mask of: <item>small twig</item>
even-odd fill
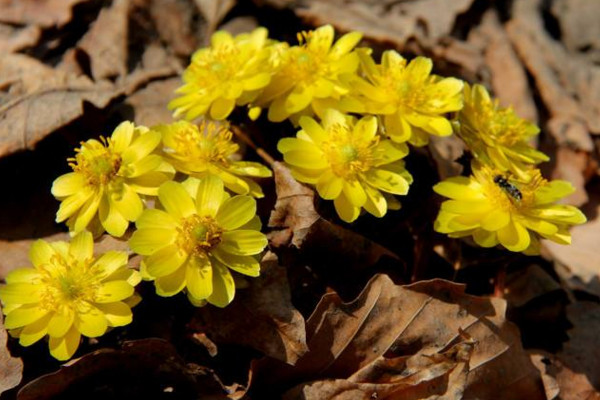
[[[232,125],[229,127],[233,134],[243,142],[250,147],[268,164],[272,166],[276,161],[270,154],[263,149],[257,146],[251,138],[241,129],[237,126]]]
[[[507,263],[503,263],[498,270],[496,276],[494,284],[494,292],[493,296],[498,298],[502,298],[504,297],[507,268]]]

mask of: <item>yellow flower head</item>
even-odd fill
[[[273,175],[268,168],[256,162],[234,161],[233,157],[239,149],[238,145],[232,141],[232,133],[225,125],[209,121],[202,121],[199,126],[185,121],[180,121],[167,125],[160,125],[152,129],[161,133],[163,139],[165,158],[177,170],[193,177],[200,178],[213,175],[221,178],[228,189],[239,194],[249,194],[255,197],[263,197],[263,192],[259,185],[248,177],[269,177]]]
[[[357,55],[352,50],[361,39],[363,34],[356,32],[347,33],[334,43],[334,30],[330,24],[319,28],[314,31],[304,32],[298,35],[300,45],[292,47],[280,53],[279,66],[270,83],[261,94],[255,102],[262,106],[270,103],[268,114],[269,121],[280,122],[291,116],[302,114],[311,115],[315,112],[319,114],[342,96],[349,92],[349,87],[340,80],[341,75],[355,73],[358,67],[359,61]]]
[[[271,72],[269,60],[270,54],[267,37],[268,31],[264,28],[258,28],[248,34],[241,34],[233,37],[228,32],[220,31],[213,34],[211,38],[211,46],[197,51],[193,54],[191,63],[184,72],[183,77],[184,84],[177,91],[181,96],[169,102],[168,108],[174,111],[175,117],[183,115],[185,119],[191,120],[208,113],[212,119],[219,120],[225,119],[237,105],[247,104],[257,96],[260,90],[270,82]]]
[[[30,258],[34,267],[16,269],[6,276],[7,285],[0,289],[0,297],[6,317],[4,325],[13,335],[19,337],[20,345],[29,346],[48,334],[50,354],[59,360],[67,360],[74,354],[79,345],[81,335],[89,337],[97,337],[103,335],[109,327],[128,325],[132,319],[131,304],[136,302],[134,287],[141,280],[138,272],[127,267],[128,257],[126,252],[110,251],[95,259],[93,252],[94,248],[91,232],[82,232],[73,237],[70,243],[62,241],[49,243],[43,240],[39,240],[33,243],[30,250]]]
[[[75,157],[68,160],[73,172],[57,177],[52,186],[52,193],[57,199],[62,201],[56,216],[56,222],[61,222],[66,220],[70,230],[75,233],[88,229],[97,234],[101,233],[103,228],[113,236],[122,236],[126,231],[130,221],[135,221],[142,211],[143,205],[139,195],[155,195],[160,184],[172,178],[175,172],[169,164],[163,161],[162,157],[152,153],[160,143],[160,134],[141,126],[136,127],[130,122],[123,122],[115,130],[110,138],[92,139],[81,143],[81,148],[77,149]]]
[[[389,50],[383,53],[381,64],[377,66],[368,52],[359,50],[362,72],[367,79],[355,78],[352,84],[356,94],[342,101],[342,108],[348,111],[381,115],[386,134],[395,142],[408,142],[421,147],[429,142],[429,135],[446,136],[452,134],[452,126],[444,114],[462,109],[462,81],[454,78],[442,78],[431,74],[432,61],[424,57],[418,57],[408,63],[397,51]]]
[[[252,197],[240,195],[229,197],[224,190],[222,180],[213,176],[209,176],[199,181],[195,179],[187,182],[187,186],[173,182],[166,182],[159,189],[158,197],[164,209],[146,209],[136,223],[137,228],[128,243],[133,251],[144,256],[141,267],[142,276],[146,279],[154,279],[157,293],[162,296],[172,296],[187,288],[188,299],[197,306],[208,302],[219,307],[225,307],[234,299],[235,285],[229,269],[254,278],[259,275],[260,266],[255,256],[262,252],[267,244],[266,236],[260,232],[260,221],[256,215],[256,202]]]
[[[465,142],[475,157],[487,164],[492,164],[502,171],[509,171],[521,177],[525,177],[530,166],[549,160],[548,156],[534,149],[528,144],[528,140],[539,133],[539,127],[517,116],[512,108],[501,108],[496,100],[492,100],[484,86],[475,84],[472,88],[466,84],[464,88],[464,108],[459,112],[456,128],[458,134]]]
[[[295,138],[284,138],[279,141],[278,147],[295,178],[299,181],[316,185],[316,189],[321,197],[328,200],[333,200],[337,212],[341,219],[347,222],[353,222],[359,215],[361,207],[374,216],[381,217],[385,215],[388,208],[395,209],[399,208],[399,202],[389,194],[406,195],[413,177],[404,169],[404,164],[401,160],[408,152],[407,145],[380,138],[377,133],[377,119],[371,116],[359,120],[329,108],[325,113],[322,126],[313,119],[305,116],[300,118],[301,129]]]
[[[528,170],[524,179],[501,171],[501,170],[473,162],[473,175],[469,177],[452,177],[434,186],[436,192],[451,199],[443,202],[434,227],[436,231],[447,234],[451,237],[459,237],[472,236],[475,242],[482,247],[492,247],[500,244],[512,252],[539,253],[539,238],[545,238],[561,244],[570,244],[571,238],[568,228],[572,225],[585,223],[586,219],[580,210],[572,206],[555,204],[555,203],[575,190],[569,182],[558,180],[549,182],[541,177],[539,170]]]

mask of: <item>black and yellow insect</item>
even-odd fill
[[[496,175],[494,178],[494,182],[507,193],[516,200],[518,201],[522,200],[522,194],[520,190],[514,185],[509,182],[504,176],[500,175]]]

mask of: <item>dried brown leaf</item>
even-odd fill
[[[194,0],[207,25],[205,32],[205,40],[206,42],[226,15],[236,4],[236,0]]]
[[[569,54],[560,43],[552,39],[547,32],[540,12],[542,0],[513,2],[512,18],[507,25],[508,34],[520,58],[533,78],[544,104],[551,115],[546,126],[559,145],[568,145],[588,152],[593,150],[593,143],[588,133],[600,133],[600,68],[579,57]]]
[[[126,99],[125,104],[131,106],[134,112],[134,122],[141,125],[148,126],[164,123],[169,123],[173,121],[172,112],[167,109],[167,103],[173,98],[175,90],[182,84],[180,78],[172,78],[164,80],[156,81],[152,82],[142,89],[134,93]]]
[[[557,273],[561,276],[564,282],[571,288],[586,291],[600,297],[600,259],[598,256],[598,250],[600,247],[600,219],[598,216],[600,212],[600,206],[596,205],[594,212],[595,217],[585,224],[573,227],[571,230],[572,244],[568,245],[560,245],[553,242],[547,241],[543,245],[550,258],[555,261]]]
[[[310,351],[292,367],[270,360],[264,360],[256,364],[253,385],[259,387],[276,387],[283,388],[303,382],[329,378],[347,378],[380,356],[429,355],[440,352],[461,340],[461,330],[477,342],[471,357],[464,399],[486,398],[503,399],[544,399],[544,390],[538,371],[533,367],[522,348],[517,328],[504,318],[506,303],[500,299],[490,299],[471,296],[464,293],[464,286],[441,280],[424,281],[406,286],[395,285],[386,275],[375,275],[357,299],[349,303],[343,303],[336,293],[325,295],[307,322],[307,339]]]
[[[441,38],[448,35],[454,26],[457,15],[466,12],[471,6],[474,0],[458,0],[452,1],[438,0],[404,1],[386,0],[366,2],[361,0],[260,0],[259,3],[272,4],[279,7],[285,6],[292,9],[303,19],[315,25],[331,24],[342,31],[348,31],[357,30],[362,32],[370,39],[385,42],[392,42],[402,48],[410,38],[417,37],[420,43],[426,46],[432,46]]]
[[[385,358],[381,356],[347,379],[332,379],[316,381],[300,385],[285,393],[284,399],[325,400],[329,399],[342,400],[359,400],[384,399],[413,400],[429,398],[441,399],[461,399],[463,394],[469,369],[468,364],[473,348],[473,343],[458,343],[446,352],[429,355],[418,355],[405,357]]]
[[[161,339],[143,339],[124,343],[121,349],[102,349],[85,355],[79,359],[71,362],[56,372],[44,375],[30,382],[18,391],[17,400],[37,400],[52,399],[62,396],[66,398],[80,398],[91,393],[107,393],[107,387],[114,398],[162,398],[167,391],[176,398],[200,398],[212,400],[227,400],[227,392],[217,376],[208,368],[186,363],[178,354],[171,344]]]
[[[40,39],[42,31],[38,25],[31,25],[20,28],[14,27],[7,24],[0,24],[0,53],[7,53],[16,52],[32,46],[36,45]]]
[[[22,379],[23,369],[23,363],[20,358],[12,357],[7,347],[8,334],[3,325],[3,316],[0,311],[0,395],[4,392],[18,385]]]
[[[155,22],[156,28],[161,39],[170,46],[175,54],[188,57],[198,46],[196,35],[193,30],[194,6],[189,2],[184,2],[176,0],[152,0],[150,4],[150,13]]]
[[[88,0],[0,0],[0,22],[21,25],[35,24],[45,28],[56,27],[61,27],[72,19],[72,9],[74,5],[90,1]]]
[[[595,1],[581,0],[556,0],[552,2],[551,9],[552,15],[557,19],[560,26],[561,40],[565,45],[569,51],[573,53],[580,52],[584,53],[592,62],[600,62],[600,24],[597,23],[598,15],[600,15],[600,3]]]
[[[102,9],[98,17],[89,30],[78,43],[77,47],[87,53],[89,57],[92,76],[96,80],[118,76],[125,76],[127,72],[128,19],[130,4],[129,0],[115,0],[110,7]]]
[[[286,270],[278,265],[277,258],[274,254],[269,252],[264,257],[261,263],[261,273],[260,277],[249,280],[249,287],[238,291],[234,300],[226,309],[218,309],[214,307],[204,307],[199,309],[190,324],[192,330],[204,332],[214,341],[218,343],[230,343],[246,345],[256,349],[271,357],[292,365],[303,355],[308,351],[305,335],[305,324],[304,319],[291,303],[291,294],[288,284]]]
[[[545,354],[540,354],[536,352],[536,353],[530,355],[531,360],[533,364],[540,372],[544,386],[547,400],[553,400],[558,398],[560,392],[560,388],[554,376],[552,376],[548,369],[548,365],[547,364],[549,361]]]

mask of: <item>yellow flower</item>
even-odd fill
[[[166,182],[159,189],[158,197],[164,209],[146,209],[136,223],[137,228],[129,242],[132,251],[145,256],[140,267],[144,279],[154,279],[157,293],[162,296],[172,296],[187,288],[188,297],[193,304],[202,306],[206,301],[219,307],[225,307],[234,299],[235,285],[229,269],[254,278],[260,274],[260,265],[254,256],[262,252],[267,244],[266,236],[260,232],[260,221],[256,215],[256,201],[248,196],[238,195],[230,198],[224,190],[222,181],[214,176],[209,176],[199,181],[195,179],[187,182],[187,186],[173,182]]]
[[[236,105],[246,104],[253,100],[269,82],[271,77],[271,70],[269,61],[270,53],[267,38],[268,31],[264,28],[258,28],[248,34],[242,34],[232,37],[228,32],[218,31],[211,36],[211,47],[200,49],[194,53],[190,64],[183,74],[184,85],[176,91],[180,96],[169,103],[168,108],[174,110],[174,116],[184,115],[185,119],[191,120],[208,113],[212,119],[220,120],[224,119],[229,115]]]
[[[361,39],[363,34],[356,32],[352,32],[344,35],[334,44],[334,30],[330,24],[319,28],[314,31],[304,32],[297,36],[301,44],[280,52],[279,66],[270,83],[256,100],[256,104],[263,106],[269,105],[268,120],[275,122],[280,122],[291,116],[302,114],[311,115],[315,112],[320,114],[342,96],[349,92],[349,87],[340,80],[341,75],[355,73],[358,67],[359,61],[357,55],[352,50]]]
[[[92,139],[82,143],[75,157],[68,160],[73,171],[61,176],[54,181],[51,193],[58,199],[62,201],[56,217],[57,222],[67,221],[70,230],[76,233],[88,229],[97,234],[101,233],[102,226],[110,235],[119,237],[123,235],[131,221],[135,221],[142,212],[143,204],[139,195],[155,195],[160,184],[174,176],[174,170],[170,165],[163,161],[161,156],[152,153],[161,141],[160,133],[148,131],[145,127],[136,127],[130,122],[123,122],[115,130],[111,138],[98,140]]]
[[[314,184],[320,196],[325,199],[334,201],[335,209],[342,220],[352,223],[359,215],[361,207],[376,217],[383,217],[389,209],[399,209],[399,202],[389,194],[402,195],[407,193],[412,179],[401,160],[408,152],[407,145],[394,143],[377,135],[377,119],[371,116],[364,117],[358,121],[354,118],[329,108],[325,113],[322,126],[310,117],[301,117],[299,122],[302,129],[297,134],[297,138],[284,138],[279,141],[278,147],[295,178],[302,182]]]
[[[127,267],[128,257],[126,252],[110,251],[97,258],[93,255],[94,246],[92,236],[89,232],[82,232],[73,237],[70,243],[62,241],[49,243],[43,240],[39,240],[33,243],[30,249],[30,258],[34,267],[16,269],[6,276],[7,285],[0,289],[0,297],[6,317],[4,325],[14,335],[18,337],[21,345],[28,346],[48,335],[50,354],[58,360],[66,360],[73,356],[79,345],[81,335],[89,337],[97,337],[103,335],[109,327],[128,325],[132,320],[131,304],[136,301],[134,287],[140,280],[139,272]]]
[[[475,157],[487,164],[492,164],[502,171],[509,171],[521,177],[525,177],[530,166],[549,160],[549,157],[533,148],[528,144],[528,140],[539,133],[539,127],[517,116],[511,108],[501,108],[496,100],[492,100],[484,86],[475,84],[472,88],[465,84],[464,89],[464,107],[458,115],[458,120],[456,126],[457,133],[465,142]]]
[[[165,158],[177,170],[193,177],[200,178],[213,175],[221,178],[228,189],[238,194],[249,194],[255,197],[263,197],[262,188],[255,182],[247,177],[269,177],[273,175],[268,168],[256,162],[234,161],[233,157],[240,147],[232,141],[232,133],[225,125],[209,121],[202,121],[199,126],[185,121],[180,121],[167,125],[159,125],[152,129],[161,133],[163,139]]]
[[[358,77],[354,78],[352,84],[355,94],[343,100],[341,107],[346,111],[381,115],[386,134],[395,142],[409,142],[418,146],[428,144],[429,135],[446,136],[452,134],[452,126],[444,114],[462,109],[462,81],[454,78],[442,78],[431,74],[432,61],[424,57],[418,57],[408,63],[397,51],[389,50],[383,53],[381,64],[377,66],[367,51],[359,51],[362,72],[367,80]]]
[[[447,234],[451,237],[459,237],[472,236],[475,242],[482,247],[492,247],[500,244],[512,252],[539,253],[539,238],[545,238],[561,244],[570,244],[571,238],[568,228],[572,225],[585,223],[586,219],[580,210],[572,206],[555,204],[556,202],[575,191],[569,182],[558,180],[549,182],[541,177],[539,170],[528,170],[526,178],[522,179],[493,168],[474,162],[472,165],[473,175],[469,177],[452,177],[434,186],[436,192],[451,199],[443,202],[434,227],[436,231]]]

